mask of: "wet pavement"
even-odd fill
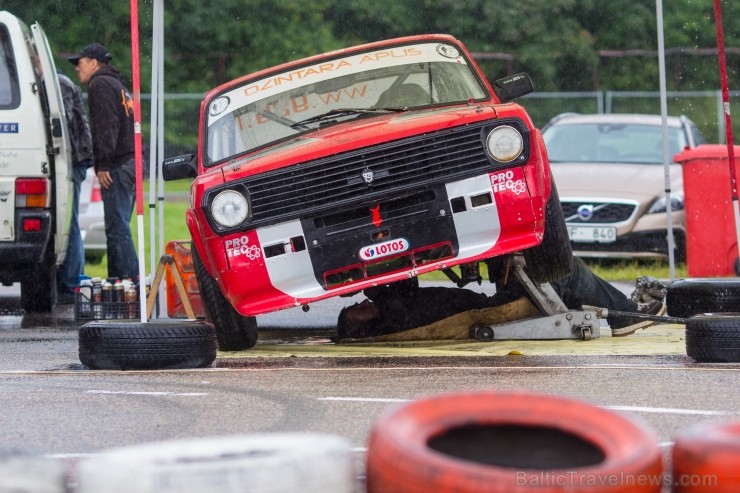
[[[77,326],[72,306],[57,307],[52,315],[27,315],[21,311],[18,297],[2,287],[0,294],[0,445],[72,461],[114,447],[168,439],[219,436],[258,432],[319,432],[340,435],[350,442],[356,455],[360,484],[368,434],[376,417],[386,409],[433,394],[469,391],[520,391],[560,395],[608,408],[649,425],[667,456],[675,436],[692,425],[705,421],[740,420],[740,364],[699,364],[683,352],[684,330],[679,326],[657,326],[623,338],[604,337],[593,341],[496,341],[489,343],[465,341],[336,345],[331,342],[338,309],[362,298],[341,298],[315,304],[308,313],[295,309],[259,317],[260,339],[253,351],[220,353],[211,369],[119,372],[86,370],[78,360]]]

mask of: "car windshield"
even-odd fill
[[[654,125],[615,123],[581,123],[579,124],[555,124],[546,130],[543,134],[550,162],[624,163],[663,164],[663,140],[662,127]],[[669,155],[671,159],[687,145],[686,138],[680,128],[668,128],[669,144]]]
[[[244,153],[302,134],[312,132],[324,126],[386,113],[489,98],[488,93],[457,48],[449,44],[436,42],[404,45],[337,58],[331,58],[309,65],[271,74],[263,78],[246,80],[243,84],[217,96],[208,103],[205,164],[209,166]]]

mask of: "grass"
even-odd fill
[[[185,222],[185,212],[188,206],[187,198],[182,200],[182,192],[189,192],[190,181],[186,180],[165,183],[165,200],[162,205],[164,228],[163,244],[171,240],[190,240],[190,235]],[[145,269],[147,274],[151,274],[150,269],[150,214],[148,188],[148,181],[144,182],[144,237]],[[102,263],[94,264],[87,262],[85,266],[85,274],[91,277],[107,277],[107,256],[103,256]],[[138,253],[138,217],[135,209],[130,223],[135,247]],[[159,225],[159,209],[155,209],[154,217],[155,225]],[[177,192],[177,200],[167,198]],[[159,258],[159,251],[154,258]],[[155,243],[159,243],[158,237]]]
[[[587,259],[586,262],[597,275],[609,281],[626,281],[630,282],[641,276],[650,276],[660,279],[670,279],[668,260],[601,260]],[[186,240],[191,238],[185,223],[185,212],[188,206],[187,197],[183,200],[182,196],[190,190],[190,180],[179,180],[164,183],[165,199],[163,204],[164,226],[164,243],[171,240]],[[148,205],[149,195],[148,179],[144,184],[144,223],[145,263],[148,274],[150,269],[150,256],[149,252],[150,236],[150,214]],[[104,255],[102,263],[96,264],[87,263],[85,267],[85,273],[90,276],[107,277],[107,258]],[[134,238],[134,244],[138,252],[138,218],[135,212],[131,222],[131,227]],[[422,275],[422,279],[439,281],[449,279],[441,271]],[[682,278],[687,277],[686,264],[676,264],[676,278]],[[157,208],[155,216],[155,224],[159,224],[159,211]],[[484,264],[481,269],[483,277],[487,279]]]

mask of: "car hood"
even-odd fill
[[[475,105],[440,108],[385,114],[363,118],[358,121],[336,124],[323,129],[308,133],[245,156],[223,166],[224,178],[228,180],[259,173],[362,148],[469,123],[496,118],[497,113],[492,106],[479,106]]]
[[[603,198],[636,200],[640,202],[644,202],[664,194],[665,170],[663,165],[629,164],[617,163],[613,164],[597,163],[550,163],[558,191],[561,200],[584,198]],[[682,170],[680,165],[672,164],[670,170],[672,192],[682,192]]]

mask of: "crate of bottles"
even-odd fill
[[[75,320],[94,320],[117,319],[136,319],[140,318],[140,306],[139,301],[92,301],[83,296],[80,292],[77,292],[75,303]]]

